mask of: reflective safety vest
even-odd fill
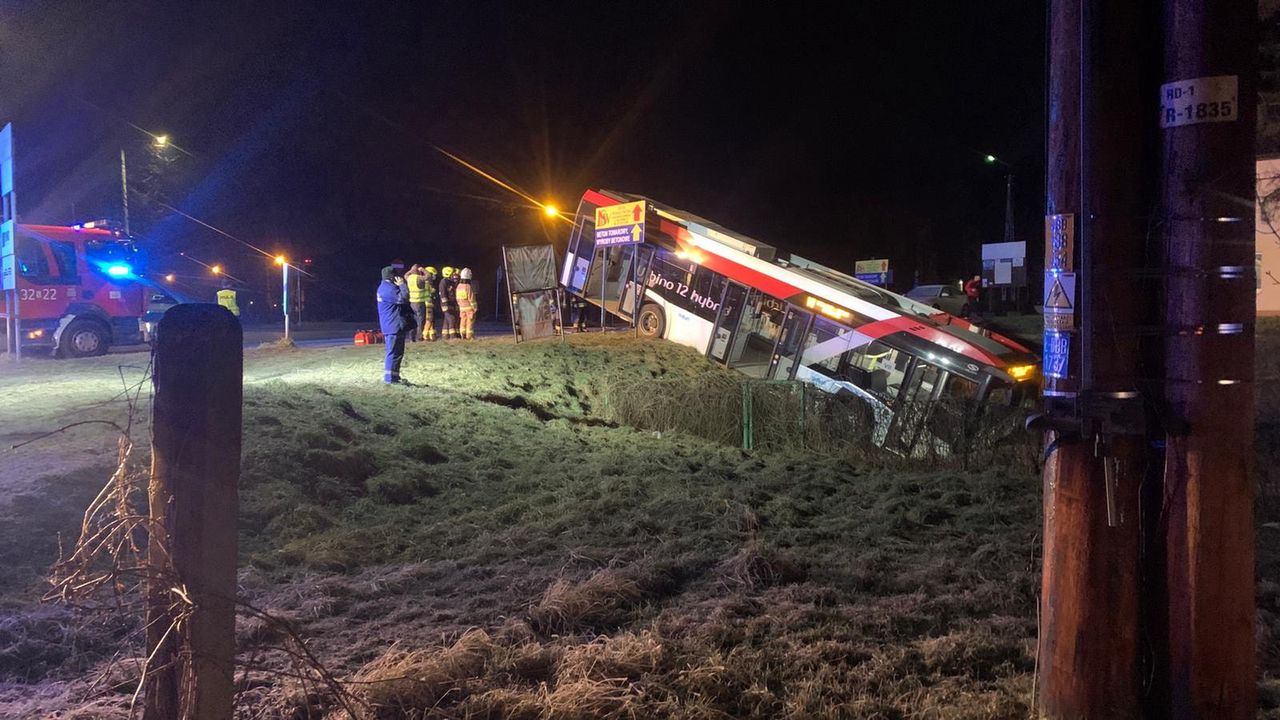
[[[237,294],[235,290],[231,289],[223,289],[216,292],[217,303],[231,312],[238,317],[240,313],[237,302]]]
[[[455,293],[458,305],[460,311],[476,311],[477,307],[475,301],[474,290],[470,282],[466,281],[462,281],[456,286]]]
[[[418,274],[414,274],[405,277],[409,292],[409,302],[431,304],[431,294],[425,276]]]

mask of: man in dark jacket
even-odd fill
[[[414,325],[414,321],[407,288],[402,278],[396,275],[395,267],[389,266],[382,269],[382,281],[377,290],[377,304],[380,326],[386,345],[386,355],[384,365],[384,383],[397,384],[401,382],[400,369],[404,354],[406,337]]]

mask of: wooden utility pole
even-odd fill
[[[144,720],[231,720],[234,694],[235,617],[238,485],[241,450],[242,379],[242,332],[238,320],[226,309],[212,304],[184,304],[166,311],[159,324],[153,362],[152,468],[149,495],[153,534],[147,547],[152,571],[147,593],[147,652],[153,656],[145,689]]]
[[[1044,478],[1044,550],[1039,651],[1040,713],[1047,718],[1131,718],[1139,714],[1139,544],[1138,497],[1145,449],[1139,384],[1141,299],[1138,278],[1144,259],[1156,153],[1151,119],[1156,107],[1151,89],[1158,76],[1158,7],[1154,1],[1053,0],[1050,8],[1045,306],[1045,346],[1046,414],[1038,423],[1049,430]]]
[[[1160,116],[1164,154],[1163,203],[1167,243],[1167,398],[1170,411],[1184,428],[1168,436],[1163,500],[1167,601],[1168,714],[1174,718],[1252,718],[1255,708],[1253,462],[1254,453],[1254,182],[1256,0],[1167,0],[1164,24],[1166,42]]]

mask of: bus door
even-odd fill
[[[813,314],[789,305],[769,364],[768,378],[776,380],[788,380],[793,378],[812,326]]]
[[[608,312],[629,318],[631,314],[623,309],[623,298],[631,284],[631,274],[636,251],[635,246],[628,245],[601,248],[595,249],[594,259],[590,264],[590,268],[583,294],[586,299],[598,305],[602,304]],[[648,254],[652,256],[652,248]]]
[[[647,283],[650,266],[655,253],[653,246],[643,243],[625,247],[624,265],[620,273],[622,279],[621,286],[621,295],[619,299],[620,314],[630,317],[634,314],[635,303],[643,298],[643,293]],[[635,266],[633,275],[632,262]]]
[[[921,439],[925,437],[929,420],[950,379],[950,373],[911,355],[898,392],[893,402],[893,419],[886,435],[884,446],[888,450],[907,455],[912,453]]]
[[[737,326],[731,335],[726,365],[749,376],[762,379],[766,377],[771,363],[771,358],[779,336],[786,305],[780,300],[755,289],[751,289],[747,293]]]
[[[712,340],[708,348],[708,357],[725,364],[734,333],[738,327],[748,292],[747,287],[732,281],[727,281],[717,314],[712,333]]]
[[[561,279],[563,285],[571,292],[588,297],[592,297],[588,291],[588,279],[597,254],[594,241],[594,215],[595,205],[583,201],[580,205],[569,243]],[[599,300],[598,282],[594,298]]]

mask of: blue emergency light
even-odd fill
[[[113,264],[106,265],[104,269],[107,275],[114,277],[121,278],[130,276],[132,273],[132,269],[130,265],[125,263],[111,263]]]

